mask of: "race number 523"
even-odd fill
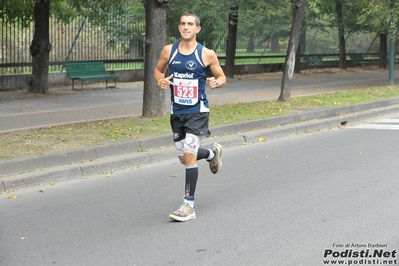
[[[194,86],[181,85],[177,85],[174,87],[175,93],[174,91],[174,95],[180,98],[197,98],[197,88]]]

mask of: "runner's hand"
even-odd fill
[[[218,88],[218,84],[217,80],[213,77],[209,77],[211,78],[207,78],[206,82],[207,82],[212,90]]]
[[[170,85],[173,85],[173,82],[171,82],[172,77],[173,79],[173,74],[170,75],[170,76],[163,78],[158,81],[158,84],[160,88],[165,90],[169,88]]]

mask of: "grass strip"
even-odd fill
[[[125,118],[79,123],[60,126],[50,126],[46,128],[33,129],[0,134],[0,160],[7,160],[64,151],[103,144],[166,134],[170,134],[169,117],[148,119],[140,116]],[[393,86],[385,86],[339,92],[294,98],[289,102],[281,102],[274,100],[259,101],[248,103],[241,102],[216,106],[212,106],[210,121],[210,127],[214,126],[283,115],[321,108],[329,108],[399,97],[399,87]]]

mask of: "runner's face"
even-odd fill
[[[200,26],[197,26],[195,21],[195,17],[191,16],[182,16],[180,20],[180,23],[178,27],[179,29],[179,31],[183,40],[189,40],[194,39],[196,35],[200,30]]]

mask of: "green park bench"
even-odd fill
[[[359,67],[365,66],[369,66],[371,69],[371,66],[372,62],[364,59],[363,55],[359,54],[349,54],[350,59],[353,66],[361,66]]]
[[[65,63],[64,66],[66,70],[67,75],[72,81],[72,88],[74,91],[74,81],[78,79],[82,81],[82,90],[83,88],[83,82],[87,81],[106,80],[106,87],[108,87],[108,80],[115,80],[115,86],[118,78],[119,80],[119,75],[113,75],[109,74],[106,70],[103,62],[97,61],[92,62],[77,62]]]
[[[322,69],[324,73],[324,69],[329,68],[331,72],[331,64],[324,62],[321,56],[311,55],[313,56],[307,55],[309,56],[304,56],[303,60],[306,62],[308,70],[309,69],[316,69],[316,73],[318,69]]]

